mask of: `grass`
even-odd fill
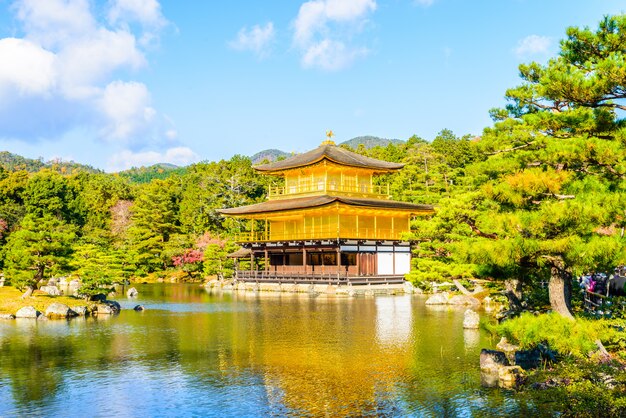
[[[40,312],[44,312],[50,304],[57,302],[65,304],[71,307],[88,305],[85,300],[69,296],[52,296],[40,291],[35,291],[30,298],[21,299],[22,293],[14,287],[6,286],[0,288],[0,313],[5,314],[15,314],[21,308],[27,306],[32,306]]]

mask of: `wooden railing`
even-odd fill
[[[264,271],[249,271],[237,270],[235,273],[235,279],[242,282],[265,283],[281,283],[304,284],[350,284],[354,285],[379,284],[400,284],[404,283],[404,275],[372,275],[368,276],[360,275],[350,275],[343,273],[336,272],[330,273],[318,273],[304,272],[300,273],[296,272],[290,273],[280,273]]]
[[[365,184],[355,185],[337,184],[330,181],[321,181],[316,183],[308,183],[289,186],[270,186],[268,190],[268,198],[272,199],[291,198],[298,195],[317,194],[331,194],[335,193],[352,196],[356,196],[380,199],[389,199],[390,195],[390,188],[389,184],[383,185],[369,185]]]
[[[340,228],[338,231],[336,227],[310,227],[306,231],[296,232],[264,232],[245,232],[237,234],[236,241],[241,242],[289,241],[337,239],[339,238],[346,239],[400,240],[403,231],[396,229],[372,228]]]

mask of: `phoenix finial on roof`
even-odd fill
[[[334,144],[334,141],[332,141],[332,137],[335,136],[335,135],[332,130],[328,130],[327,132],[326,130],[326,137],[328,138],[327,140],[322,143],[324,144]]]

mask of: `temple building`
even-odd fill
[[[320,147],[284,160],[254,167],[260,173],[284,178],[284,186],[270,187],[267,201],[247,206],[219,210],[224,215],[249,219],[249,231],[241,234],[237,240],[244,248],[234,256],[247,257],[251,260],[250,269],[236,271],[236,279],[243,281],[345,283],[401,283],[410,269],[411,245],[402,238],[410,229],[411,217],[433,213],[433,206],[390,200],[389,185],[378,185],[373,181],[377,175],[396,172],[405,165],[366,157],[337,146],[331,141],[325,141]]]

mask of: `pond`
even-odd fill
[[[495,345],[483,331],[462,330],[463,308],[427,307],[422,296],[346,297],[302,294],[210,292],[196,285],[156,284],[138,286],[138,299],[118,298],[124,309],[118,316],[54,321],[17,320],[0,322],[0,417],[9,416],[327,416],[485,416],[524,415],[539,412],[514,397],[513,393],[480,387],[479,356],[481,348]],[[146,312],[133,312],[135,304],[144,304]]]

